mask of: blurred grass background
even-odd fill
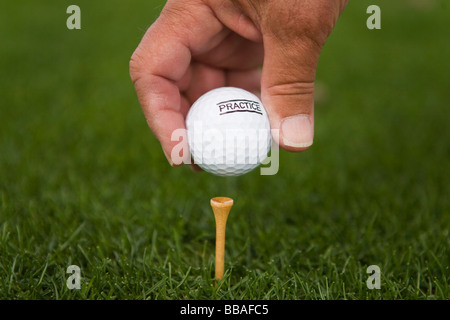
[[[77,1],[1,2],[0,13],[0,299],[449,299],[449,234],[450,86],[450,44],[448,36],[450,5],[447,0],[351,1],[322,52],[317,77],[315,145],[301,155],[281,151],[279,173],[274,176],[259,176],[259,170],[238,178],[218,178],[205,173],[195,173],[184,167],[171,169],[145,122],[127,72],[129,59],[144,33],[163,7],[163,1],[147,0],[95,2]],[[215,228],[209,198],[220,195],[235,198],[227,229],[226,277],[219,287],[213,287]],[[81,6],[82,30],[66,29],[66,8],[72,3]],[[382,30],[366,29],[367,6],[377,3],[382,11]],[[66,268],[73,263],[81,268],[82,290],[68,290]],[[381,269],[381,290],[370,290],[366,286],[366,267],[377,264]]]

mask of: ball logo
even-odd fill
[[[241,99],[234,99],[230,100],[224,101],[217,103],[219,110],[219,114],[220,116],[232,113],[241,112],[249,112],[258,114],[263,115],[261,107],[259,102],[251,100]]]

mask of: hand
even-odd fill
[[[314,84],[317,65],[321,50],[348,0],[168,0],[160,16],[148,30],[132,56],[130,63],[130,75],[149,126],[159,141],[166,156],[172,165],[170,158],[171,150],[179,141],[170,141],[174,129],[185,128],[185,117],[191,105],[203,94],[217,87],[228,86],[239,87],[255,93],[261,91],[261,99],[268,113],[272,129],[279,129],[279,136],[273,136],[282,148],[291,151],[303,151],[312,145],[314,133]]]

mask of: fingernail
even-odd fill
[[[172,160],[170,155],[165,152],[167,151],[163,150],[165,156],[170,165],[170,166],[174,167],[174,162]]]
[[[189,164],[189,168],[190,167],[192,171],[197,172],[203,171],[202,170],[198,165],[194,164]]]
[[[314,134],[312,125],[310,119],[309,115],[301,114],[303,115],[299,115],[288,117],[282,120],[281,125],[281,138],[283,142],[286,146],[297,148],[305,148],[311,146],[313,143],[313,136]]]

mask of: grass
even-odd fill
[[[67,2],[7,3],[0,4],[0,36],[2,40],[0,98],[0,299],[367,299],[449,299],[450,152],[449,103],[450,71],[448,33],[449,6],[445,0],[431,1],[432,6],[419,7],[420,1],[377,1],[382,10],[382,30],[370,31],[364,26],[370,1],[351,1],[325,47],[319,63],[315,145],[302,155],[281,151],[279,174],[261,177],[257,170],[239,178],[221,178],[180,168],[170,168],[143,118],[128,73],[128,59],[145,31],[162,7],[162,1],[135,1],[131,3],[116,0],[102,4],[78,0],[82,13],[82,30],[68,31],[65,26]],[[226,273],[223,281],[214,287],[214,220],[208,199],[219,195],[232,197],[235,201],[227,224]],[[368,265],[378,265],[381,270],[381,290],[369,290],[366,285]],[[69,290],[66,285],[68,266],[74,264],[81,268],[81,290]]]

